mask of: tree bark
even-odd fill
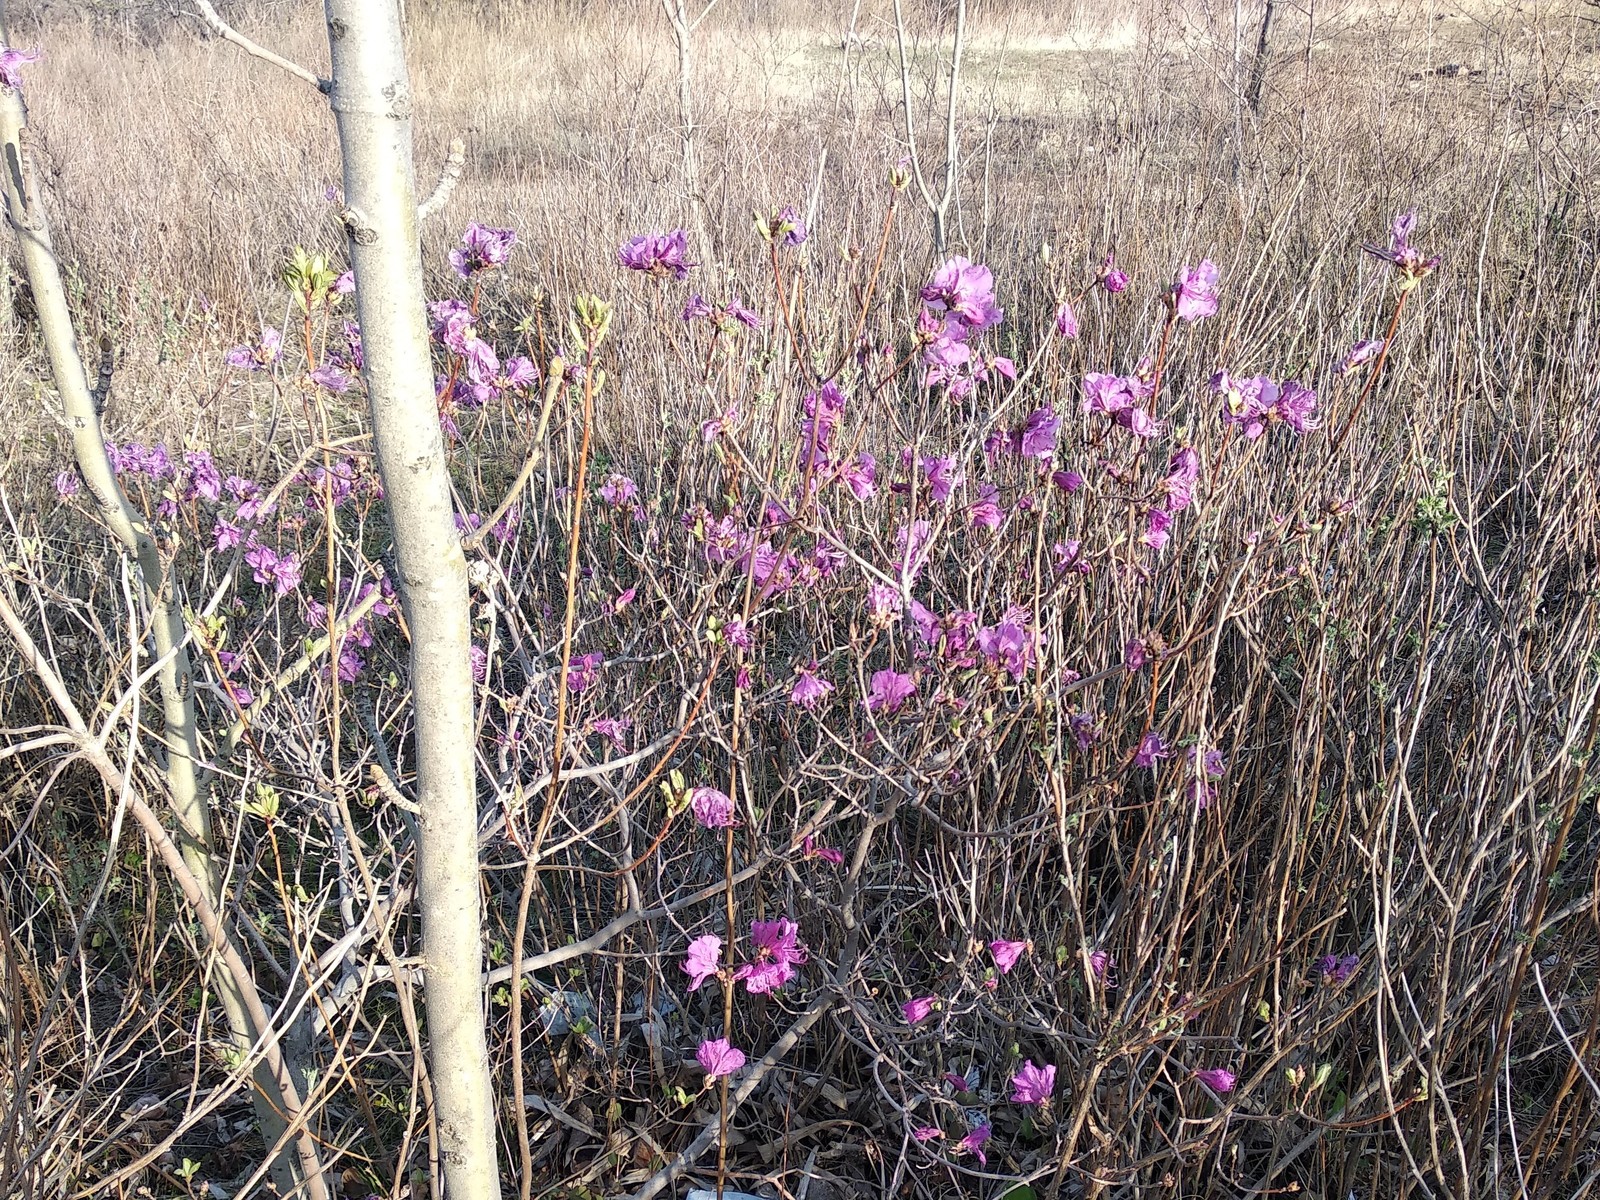
[[[500,1188],[486,1044],[478,863],[472,680],[469,659],[469,603],[465,556],[457,534],[436,401],[424,307],[411,127],[412,106],[397,0],[325,0],[333,80],[330,96],[341,144],[348,231],[376,451],[393,527],[401,596],[410,630],[419,806],[418,885],[423,929],[428,1045],[448,1200],[499,1200]]]

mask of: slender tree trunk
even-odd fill
[[[343,154],[345,208],[377,456],[393,526],[401,594],[410,628],[419,805],[418,883],[423,929],[428,1046],[448,1200],[498,1200],[500,1193],[483,1002],[472,684],[469,657],[469,602],[465,559],[455,524],[436,402],[424,307],[411,127],[412,104],[396,0],[325,0],[333,79],[330,96]]]
[[[1261,114],[1262,96],[1270,39],[1270,30],[1275,11],[1276,0],[1265,0],[1265,6],[1260,26],[1245,96],[1253,114],[1258,118]]]
[[[71,433],[76,464],[107,525],[138,564],[157,659],[163,663],[157,676],[163,719],[163,766],[177,828],[176,840],[187,868],[198,882],[208,905],[220,915],[226,913],[218,865],[213,856],[210,815],[197,775],[198,737],[192,697],[192,670],[185,642],[185,629],[172,578],[143,516],[129,504],[116,480],[108,458],[95,401],[77,341],[48,224],[26,148],[26,111],[21,94],[0,84],[0,140],[7,218],[17,236],[53,375]],[[255,1068],[255,1107],[262,1137],[270,1149],[287,1128],[281,1114],[299,1110],[292,1085],[287,1094],[263,1059]],[[283,1196],[303,1185],[313,1196],[325,1196],[313,1140],[303,1133],[297,1140],[298,1154],[282,1151],[272,1163],[273,1181]],[[257,1036],[272,1037],[270,1029],[255,1030],[237,982],[225,970],[214,977],[234,1048],[248,1053]],[[0,44],[9,45],[4,0],[0,0]]]

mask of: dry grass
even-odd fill
[[[677,522],[693,506],[798,490],[787,460],[804,377],[785,331],[769,327],[724,359],[675,320],[682,291],[618,274],[614,248],[639,229],[691,225],[701,266],[692,287],[774,312],[773,272],[748,213],[798,201],[814,229],[787,280],[818,361],[841,359],[887,206],[886,168],[903,153],[887,4],[870,0],[848,56],[839,47],[852,7],[728,5],[697,42],[703,209],[683,194],[671,44],[653,6],[415,7],[410,36],[423,165],[466,137],[468,171],[424,247],[436,292],[461,293],[442,256],[468,219],[519,230],[517,264],[484,286],[482,326],[502,348],[555,340],[570,295],[595,290],[617,302],[593,477],[624,470],[639,482],[650,521],[594,515],[579,648],[605,651],[606,674],[579,714],[632,716],[637,749],[695,719],[669,760],[695,783],[724,781],[737,745],[739,917],[797,916],[814,965],[784,994],[737,1008],[734,1040],[763,1054],[814,1000],[826,1011],[733,1119],[732,1182],[818,1195],[999,1196],[1017,1179],[1070,1196],[1586,1197],[1600,1179],[1600,887],[1593,754],[1600,678],[1597,195],[1596,29],[1584,4],[1332,3],[1281,12],[1260,120],[1240,111],[1230,5],[1152,3],[1101,15],[1019,3],[977,7],[960,103],[963,170],[953,243],[994,268],[1008,316],[998,340],[1023,362],[1045,345],[1055,288],[1087,279],[1108,245],[1136,282],[1119,302],[1090,298],[1081,341],[1048,349],[1000,422],[1047,402],[1066,417],[1061,456],[1092,479],[1083,497],[1012,515],[999,538],[951,529],[926,577],[927,603],[993,620],[1014,601],[1048,634],[1043,670],[1019,687],[930,663],[924,684],[974,704],[867,724],[863,678],[906,648],[864,628],[859,572],[760,608],[754,690],[739,704],[708,658],[704,619],[738,610],[743,575],[711,567]],[[192,439],[271,482],[315,442],[291,389],[225,371],[220,351],[287,312],[276,276],[290,246],[340,249],[324,187],[338,178],[330,123],[318,96],[188,29],[45,13],[28,94],[87,334],[109,333],[121,359],[107,427],[118,440]],[[93,1187],[168,1134],[176,1152],[117,1185],[182,1196],[179,1157],[236,1183],[259,1158],[190,1000],[198,985],[168,891],[129,841],[84,955],[68,956],[107,837],[98,786],[43,754],[6,762],[0,821],[0,1024],[23,1119],[0,1140],[0,1181],[40,1196]],[[532,899],[533,999],[576,994],[594,1007],[595,1032],[528,1039],[531,1151],[521,1158],[509,1097],[502,1108],[507,1169],[551,1197],[629,1193],[685,1146],[713,1109],[680,1105],[695,1041],[720,1029],[721,1006],[681,988],[685,939],[722,928],[721,848],[668,816],[646,766],[569,785]],[[386,889],[410,878],[405,824],[352,780],[405,739],[404,643],[390,628],[342,703],[341,774],[329,766],[334,697],[313,673],[258,714],[261,757],[243,753],[223,779],[239,804],[273,770],[299,844],[238,819],[238,906],[266,983],[343,935],[337,899],[373,904],[341,855],[354,837]],[[57,505],[47,483],[62,455],[22,301],[5,368],[9,585],[94,710],[128,675],[121,587],[83,510]],[[485,810],[492,818],[548,769],[566,507],[579,430],[565,407],[517,538],[489,545],[482,637],[497,655],[483,699]],[[394,957],[364,942],[342,975],[362,999],[326,1002],[333,1036],[310,1036],[321,1136],[344,1153],[352,1195],[429,1176],[426,1102],[402,1013],[414,916],[393,914]],[[1131,500],[1091,465],[1108,447],[1077,405],[1084,370],[1130,370],[1161,333],[1160,285],[1204,254],[1223,266],[1224,309],[1174,343],[1163,410],[1211,471],[1202,502],[1161,559],[1129,547]],[[852,367],[848,429],[888,467],[903,444],[967,456],[1011,500],[1033,493],[1024,472],[982,467],[985,414],[929,403],[900,377],[872,391]],[[1381,380],[1341,448],[1331,438],[1356,405],[1330,369],[1353,341],[1383,333],[1394,291],[1357,248],[1413,203],[1444,266],[1413,297]],[[1226,441],[1204,382],[1219,365],[1315,381],[1331,415],[1321,435]],[[526,452],[525,411],[466,414],[454,462],[464,509],[490,511]],[[900,352],[932,256],[913,192],[892,224],[869,343]],[[1203,811],[1127,759],[1149,727],[1229,749],[1223,795]],[[300,617],[242,582],[231,634],[259,681],[299,654]],[[898,499],[860,507],[830,495],[797,536],[807,546],[827,527],[872,563],[891,557]],[[485,888],[496,956],[509,956],[526,847],[487,837]],[[286,6],[239,17],[253,35],[316,69],[325,64],[315,12]],[[1019,1058],[1058,1064],[1053,1110],[1025,1126],[1005,1084]],[[1130,638],[1160,636],[1176,652],[1160,666],[1064,692],[1059,672],[1113,669]],[[341,527],[339,572],[369,574],[386,549],[381,506]],[[816,657],[840,689],[818,720],[786,704],[793,669]],[[211,597],[231,565],[189,536],[179,549],[192,603]],[[7,661],[7,735],[50,719],[47,698]],[[741,454],[705,449],[695,431],[736,398],[752,417]],[[991,993],[975,941],[1026,936],[1034,952]],[[996,1117],[988,1171],[949,1153],[967,1108]],[[803,828],[860,856],[840,874],[788,852]],[[920,72],[948,54],[948,13],[916,11]],[[1092,577],[1052,578],[1049,545],[1070,535],[1095,557]],[[930,992],[952,998],[935,1023],[908,1033],[895,1006]],[[1188,1075],[1213,1064],[1239,1070],[1240,1090],[1219,1106]],[[501,994],[492,1005],[491,1049],[508,1098],[511,1030]],[[1347,988],[1321,984],[1312,964],[1329,952],[1363,960]],[[1098,714],[1105,739],[1080,753],[1065,722],[1078,706]],[[959,1106],[939,1077],[971,1066],[985,1094]],[[650,913],[599,946],[562,950],[637,908]],[[1120,987],[1096,988],[1081,956],[1114,953]],[[913,103],[927,132],[943,97],[924,77]],[[328,402],[335,431],[360,431],[360,405]],[[315,515],[285,543],[324,554]],[[224,1120],[185,1117],[215,1087]],[[944,1147],[909,1140],[924,1122],[949,1130]],[[621,616],[606,604],[625,585],[640,595]],[[210,727],[227,713],[207,675]],[[1132,467],[1159,478],[1165,449]]]

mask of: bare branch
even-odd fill
[[[418,208],[418,221],[425,220],[442,209],[459,183],[463,168],[465,147],[462,139],[456,138],[450,142],[448,154],[433,192]]]
[[[240,33],[225,22],[209,0],[195,0],[199,15],[217,35],[243,49],[246,53],[270,63],[311,84],[325,95],[331,90],[332,82],[267,49]]]

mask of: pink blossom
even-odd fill
[[[747,1061],[744,1053],[738,1049],[731,1046],[727,1039],[704,1040],[698,1048],[696,1056],[698,1063],[706,1073],[708,1080],[729,1076],[743,1068]]]
[[[936,312],[948,312],[973,329],[980,330],[999,323],[1004,313],[995,304],[992,273],[987,266],[974,264],[964,257],[956,256],[946,261],[935,273],[929,285],[921,290],[921,299]]]
[[[1231,1071],[1221,1068],[1214,1068],[1194,1071],[1194,1077],[1211,1090],[1220,1095],[1227,1094],[1233,1091],[1237,1082],[1237,1076]]]
[[[981,1165],[987,1166],[987,1158],[982,1148],[992,1137],[992,1126],[988,1123],[982,1123],[973,1128],[961,1141],[957,1146],[960,1151],[974,1154]]]
[[[1113,252],[1108,251],[1106,255],[1099,274],[1099,281],[1108,293],[1115,294],[1122,292],[1128,287],[1129,279],[1125,273],[1115,267]]]
[[[914,1025],[919,1023],[928,1017],[939,1000],[938,996],[921,996],[908,1001],[901,1006],[904,1018],[908,1024]]]
[[[1152,730],[1143,735],[1133,760],[1135,766],[1154,769],[1158,760],[1170,758],[1171,751],[1167,743],[1160,733]]]
[[[1335,373],[1340,376],[1346,375],[1352,370],[1369,362],[1376,358],[1383,345],[1382,339],[1357,341],[1336,369]]]
[[[735,972],[734,979],[745,981],[749,994],[766,994],[783,987],[795,974],[795,967],[807,961],[806,951],[797,942],[798,925],[781,917],[775,922],[753,921],[751,931],[751,942],[756,952],[755,960],[743,965]]]
[[[1008,974],[1015,966],[1022,956],[1030,947],[1030,943],[1026,941],[1013,941],[997,940],[989,943],[989,949],[1000,974]]]
[[[1123,664],[1125,669],[1130,673],[1137,672],[1149,661],[1148,647],[1142,639],[1131,639],[1125,644]]]
[[[1175,309],[1178,317],[1184,321],[1191,322],[1214,315],[1218,306],[1216,291],[1219,275],[1217,267],[1208,260],[1204,260],[1193,270],[1186,269],[1176,289]]]
[[[15,91],[21,91],[21,78],[18,68],[23,65],[38,62],[42,56],[39,50],[25,51],[9,47],[0,49],[0,85]]]
[[[1058,304],[1055,313],[1054,325],[1056,333],[1063,338],[1074,339],[1079,336],[1079,325],[1077,317],[1067,299],[1062,299]]]
[[[71,469],[63,469],[57,473],[54,479],[55,489],[59,497],[65,499],[78,494],[80,488],[78,472]]]
[[[715,934],[707,934],[692,940],[689,944],[681,969],[690,976],[689,990],[693,992],[699,989],[705,981],[718,973],[722,939]]]
[[[898,590],[885,584],[872,584],[868,586],[867,601],[869,619],[875,628],[885,629],[900,619],[902,612],[902,600]]]
[[[881,710],[891,714],[897,712],[906,700],[915,693],[916,683],[913,676],[896,672],[891,669],[885,669],[874,673],[871,679],[871,688],[865,703],[869,711]]]
[[[849,488],[854,497],[860,502],[869,499],[876,493],[876,461],[873,455],[863,452],[858,455],[855,464],[841,468],[839,476]]]
[[[813,660],[808,666],[800,669],[791,690],[790,703],[810,711],[834,689],[834,684],[818,675],[818,664]]]
[[[1089,954],[1089,965],[1092,974],[1097,981],[1106,986],[1112,986],[1108,981],[1108,974],[1115,969],[1115,959],[1105,949],[1096,949]]]
[[[1082,476],[1075,471],[1069,470],[1052,472],[1052,483],[1066,493],[1070,495],[1081,489],[1084,483]]]
[[[968,507],[968,514],[974,527],[980,527],[992,530],[999,527],[1003,520],[1003,514],[997,502],[998,490],[994,485],[986,483],[979,486],[979,499]]]
[[[806,859],[817,858],[836,867],[842,865],[844,860],[843,852],[836,848],[816,845],[813,836],[808,834],[802,839],[802,857]]]
[[[690,806],[696,820],[707,829],[727,828],[735,824],[733,803],[726,794],[714,788],[702,786],[690,790]]]
[[[566,680],[568,690],[574,693],[584,691],[597,680],[599,668],[603,663],[603,655],[597,651],[572,658],[570,662]]]
[[[916,1141],[924,1143],[933,1140],[944,1137],[944,1131],[936,1126],[920,1126],[913,1131],[913,1136]]]
[[[1038,1067],[1030,1060],[1025,1060],[1024,1065],[1016,1072],[1011,1081],[1013,1090],[1011,1098],[1012,1103],[1033,1106],[1042,1106],[1050,1099],[1054,1091],[1056,1068],[1052,1065]]]

